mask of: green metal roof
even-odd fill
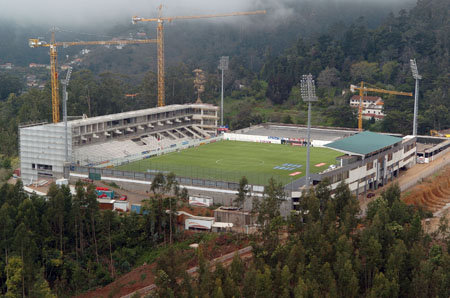
[[[326,147],[351,154],[361,155],[365,155],[389,146],[402,141],[402,138],[395,137],[387,135],[380,134],[368,131],[364,131],[349,137],[344,138],[328,144],[324,146]]]

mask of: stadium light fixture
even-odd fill
[[[64,119],[65,135],[65,162],[69,162],[68,153],[68,138],[67,109],[67,101],[68,99],[67,86],[69,83],[72,71],[72,67],[69,67],[67,71],[66,78],[67,79],[60,81],[63,85],[63,115]]]
[[[224,70],[228,70],[229,58],[228,56],[223,56],[220,58],[220,62],[218,67],[221,71],[221,80],[222,78],[221,85],[221,126],[223,126],[223,107],[224,89]]]
[[[306,184],[308,188],[311,184],[310,173],[310,141],[311,119],[311,103],[317,101],[317,97],[315,94],[315,84],[311,74],[307,75],[303,75],[301,82],[301,94],[303,101],[308,102],[308,113],[307,136],[307,150],[306,173]]]
[[[423,78],[422,77],[418,72],[417,65],[415,59],[411,59],[410,61],[410,65],[412,73],[412,75],[415,80],[415,95],[414,108],[413,127],[413,135],[417,137],[417,121],[418,105],[419,85],[419,80]]]

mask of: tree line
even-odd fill
[[[244,262],[236,254],[230,266],[225,268],[220,264],[207,264],[201,245],[197,252],[198,276],[194,277],[185,273],[181,253],[175,250],[169,250],[157,260],[157,280],[158,290],[146,297],[212,297],[217,298],[248,297],[281,297],[285,298],[324,297],[444,297],[450,296],[450,275],[447,269],[450,264],[449,248],[450,230],[447,222],[443,221],[438,231],[432,235],[424,233],[421,222],[425,213],[400,201],[400,191],[397,185],[391,186],[378,198],[369,204],[365,216],[361,216],[361,211],[356,197],[351,194],[347,185],[341,184],[333,193],[326,181],[307,193],[301,202],[300,210],[293,212],[287,219],[281,218],[277,207],[284,198],[282,187],[273,180],[268,183],[266,195],[255,208],[258,215],[259,232],[253,243],[253,260]]]
[[[76,183],[76,192],[73,196],[68,187],[51,185],[46,197],[25,194],[21,180],[14,185],[4,184],[0,189],[0,294],[9,297],[65,297],[81,293],[94,287],[106,285],[122,274],[127,272],[136,265],[140,265],[145,261],[151,261],[147,255],[162,244],[167,244],[177,241],[181,236],[176,229],[176,218],[174,214],[179,206],[181,200],[186,200],[186,190],[180,189],[173,174],[166,175],[158,174],[150,190],[149,199],[143,202],[142,214],[132,213],[120,214],[111,210],[100,210],[94,185],[80,182]]]

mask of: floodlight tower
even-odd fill
[[[221,85],[221,126],[223,126],[223,112],[224,106],[223,108],[224,92],[224,70],[228,70],[229,58],[228,56],[223,56],[220,58],[220,62],[218,67],[221,71],[221,80],[222,78]]]
[[[418,72],[416,61],[415,59],[411,59],[410,62],[411,69],[413,77],[415,80],[415,95],[414,108],[413,127],[413,135],[417,137],[417,121],[418,105],[419,85],[419,80],[423,78],[422,77]]]
[[[317,101],[317,97],[315,94],[315,88],[314,81],[311,74],[307,75],[303,75],[301,82],[301,94],[304,102],[308,102],[308,113],[307,136],[307,151],[306,174],[306,184],[308,188],[310,185],[310,141],[311,119],[311,103]]]
[[[69,67],[67,71],[66,79],[61,81],[61,82],[63,86],[63,117],[65,129],[65,162],[68,162],[68,144],[67,115],[67,101],[68,99],[67,86],[70,80],[70,78],[72,71],[72,67]]]

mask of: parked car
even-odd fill
[[[369,192],[366,197],[369,198],[375,197],[375,193]]]
[[[123,195],[119,197],[121,198],[118,200],[125,201],[127,200],[127,195]]]

